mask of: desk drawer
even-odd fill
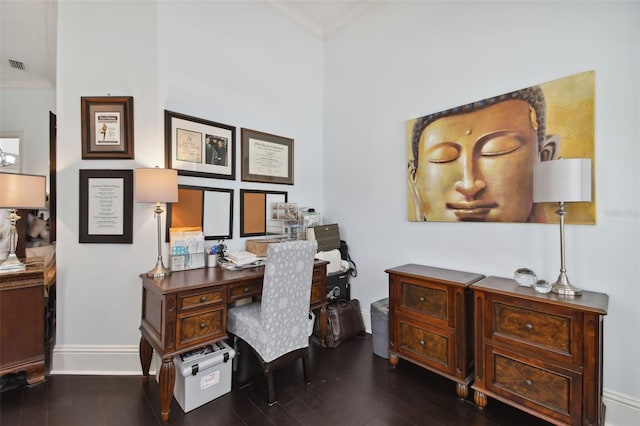
[[[224,304],[213,309],[190,312],[186,314],[179,314],[177,319],[178,323],[176,330],[178,331],[177,342],[177,350],[189,346],[195,345],[201,342],[205,343],[213,339],[225,336],[226,332],[226,309]]]
[[[312,282],[310,298],[310,304],[318,303],[326,301],[326,287],[325,289],[322,282],[316,281]]]
[[[400,282],[400,304],[399,309],[403,312],[409,315],[416,316],[423,321],[428,321],[436,323],[440,326],[445,327],[449,325],[449,287],[432,283],[425,281],[418,283],[414,283],[408,280],[404,280]]]
[[[242,283],[235,285],[229,287],[229,295],[228,299],[230,303],[247,297],[261,295],[262,291],[262,281],[259,279],[251,281]]]
[[[213,290],[209,289],[208,290],[191,293],[179,294],[178,310],[181,312],[189,309],[200,308],[224,302],[224,289]]]

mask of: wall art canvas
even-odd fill
[[[518,222],[557,223],[556,205],[533,203],[533,166],[535,162],[564,158],[590,158],[594,170],[594,70],[525,88],[416,118],[407,122],[408,182],[408,217],[409,221],[478,222]],[[566,223],[595,224],[595,175],[592,169],[592,201],[588,203],[569,203]]]

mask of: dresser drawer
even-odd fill
[[[489,348],[488,357],[491,361],[487,372],[488,389],[511,400],[515,400],[524,405],[557,419],[570,424],[579,424],[579,415],[576,422],[576,413],[580,413],[580,406],[582,398],[582,377],[579,373],[539,361],[502,351],[493,351]]]
[[[224,289],[218,289],[214,290],[208,289],[208,290],[191,293],[180,294],[178,298],[178,310],[181,312],[189,309],[200,308],[224,302]]]
[[[431,327],[425,324],[421,324],[400,318],[398,321],[398,328],[397,332],[398,340],[398,349],[400,353],[418,362],[432,367],[440,371],[453,374],[454,366],[453,360],[454,348],[454,335],[438,328]]]
[[[514,300],[504,300],[497,298],[492,302],[493,318],[492,338],[498,341],[502,341],[508,344],[516,344],[528,346],[525,350],[533,350],[546,353],[558,359],[576,363],[580,362],[579,346],[575,343],[579,341],[580,335],[574,335],[582,329],[581,318],[576,312],[552,306],[533,303],[514,304]]]
[[[177,349],[195,345],[201,342],[206,342],[216,338],[224,337],[226,334],[226,307],[224,304],[212,309],[179,314],[177,318],[178,324],[176,328],[178,332],[177,341]]]
[[[428,321],[432,324],[442,327],[446,327],[451,326],[449,309],[450,303],[449,295],[451,288],[446,286],[427,282],[413,282],[410,280],[403,280],[400,284],[400,303],[399,310],[404,313],[415,317],[423,321]]]
[[[242,283],[238,285],[230,286],[229,289],[229,302],[234,302],[238,300],[243,298],[252,296],[261,295],[262,289],[262,281],[259,279],[251,281]]]

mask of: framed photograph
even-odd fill
[[[287,202],[288,192],[254,190],[240,189],[240,236],[245,237],[254,236],[277,235],[281,234],[281,225],[280,221],[274,220],[272,213],[272,204]]]
[[[293,139],[283,137],[269,134],[248,129],[241,128],[242,148],[242,166],[241,177],[242,181],[288,184],[293,186],[294,182],[294,154]]]
[[[134,159],[133,97],[81,97],[82,152],[82,159]]]
[[[233,201],[234,189],[215,188],[183,185],[178,185],[178,203],[167,204],[167,224],[166,241],[169,241],[169,228],[196,227],[201,227],[206,240],[233,239]]]
[[[80,176],[80,198],[79,243],[132,243],[133,213],[133,170],[79,170]]]
[[[177,170],[179,175],[235,180],[236,147],[235,138],[235,127],[203,119],[165,110],[165,167]]]

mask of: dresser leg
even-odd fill
[[[474,396],[474,401],[476,404],[479,410],[483,410],[486,407],[487,403],[487,398],[485,394],[479,391],[475,391]]]
[[[149,373],[150,365],[153,353],[153,348],[142,335],[139,344],[139,354],[140,360],[143,376],[143,381],[148,381],[149,377]]]
[[[175,366],[172,356],[168,359],[163,359],[159,375],[159,385],[161,405],[161,416],[163,421],[168,421],[170,414],[170,404],[173,396],[173,392],[175,384]]]
[[[392,368],[395,368],[398,363],[399,359],[396,353],[389,353],[389,362]]]
[[[457,383],[456,389],[456,393],[459,399],[467,399],[469,392],[469,390],[468,385],[461,383]]]

